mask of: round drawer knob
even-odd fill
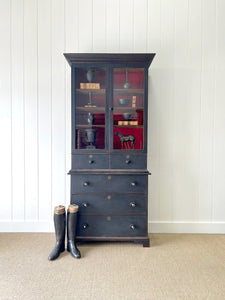
[[[130,227],[133,231],[134,230],[136,229],[135,225],[131,224]]]
[[[95,162],[93,160],[89,160],[89,164],[93,164]]]
[[[88,225],[89,224],[83,224],[82,228],[83,226],[83,229],[87,229]]]
[[[85,185],[85,187],[89,185],[89,183],[88,182],[84,182],[83,185],[84,187]]]
[[[127,164],[130,164],[131,162],[132,161],[128,159],[124,162]]]
[[[137,183],[135,182],[131,182],[131,186],[133,187],[137,185]]]
[[[133,208],[136,207],[136,203],[134,202],[130,202],[130,206]]]
[[[83,207],[87,208],[88,206],[88,204],[84,202],[83,205]]]

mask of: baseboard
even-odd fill
[[[149,221],[148,226],[148,232],[151,233],[191,233],[220,234],[225,234],[225,222],[177,222],[155,221]],[[54,227],[53,222],[45,221],[40,221],[36,220],[32,221],[9,221],[0,221],[0,232],[54,232]]]
[[[148,232],[151,233],[191,233],[195,234],[199,233],[208,234],[225,234],[225,222],[178,222],[154,221],[150,221],[148,224]]]
[[[52,232],[54,231],[54,227],[53,222],[45,221],[36,220],[32,221],[0,221],[0,232]]]

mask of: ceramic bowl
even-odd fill
[[[127,106],[131,101],[131,99],[125,98],[121,98],[117,99],[118,104],[121,106]]]
[[[122,114],[124,119],[124,120],[129,121],[130,121],[134,118],[135,114],[129,113],[124,113]]]

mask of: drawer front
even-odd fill
[[[79,215],[78,221],[78,225],[77,234],[79,236],[133,236],[145,236],[147,233],[147,224],[145,216],[115,216],[111,215],[105,216],[93,216]]]
[[[96,192],[94,193],[105,192],[134,193],[147,193],[147,182],[148,178],[147,175],[100,175],[78,174],[72,174],[71,177],[71,190],[72,194],[85,193]]]
[[[92,194],[72,195],[72,203],[78,205],[80,214],[105,214],[109,213],[111,214],[115,213],[120,214],[144,214],[146,210],[146,195],[135,195],[137,196],[131,195],[113,194],[107,193],[109,194]]]
[[[108,169],[109,167],[109,159],[108,155],[101,155],[95,154],[97,155],[92,154],[94,155],[73,155],[72,158],[72,168],[75,169]]]
[[[147,167],[147,156],[145,155],[111,155],[111,163],[110,161],[111,166],[109,166],[113,169],[146,169]]]

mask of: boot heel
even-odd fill
[[[65,250],[65,245],[63,244],[60,249],[61,252],[64,252]]]

